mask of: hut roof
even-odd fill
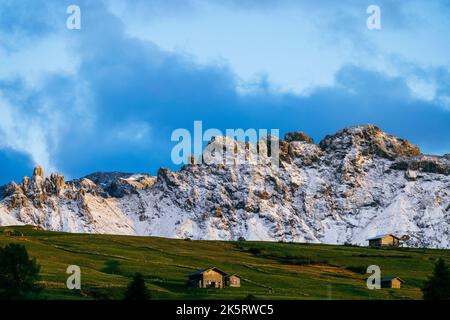
[[[392,234],[380,234],[382,235],[377,235],[371,238],[367,239],[368,240],[374,240],[381,239],[388,236],[391,236],[395,238],[400,240],[401,239]]]
[[[209,267],[211,268],[201,269],[200,269],[196,271],[189,274],[189,276],[202,274],[203,273],[210,270],[213,270],[226,276],[227,275],[228,275],[227,273],[223,271],[218,268],[214,267]]]
[[[396,279],[403,283],[404,283],[406,282],[402,279],[398,277],[383,277],[381,280],[382,282],[387,281],[391,281]]]

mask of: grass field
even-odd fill
[[[192,241],[147,237],[77,234],[72,234],[34,230],[29,227],[0,228],[0,247],[10,243],[17,243],[25,245],[31,257],[35,257],[41,266],[41,282],[44,287],[42,299],[121,299],[128,283],[135,271],[144,274],[153,299],[245,299],[250,293],[258,299],[422,299],[420,288],[432,271],[435,260],[441,256],[450,264],[450,250],[414,249],[405,248],[379,249],[361,247],[290,243],[252,242]],[[189,288],[185,285],[186,275],[194,270],[215,266],[229,273],[238,273],[242,278],[242,288],[208,289]],[[368,265],[379,265],[383,276],[399,276],[407,282],[401,289],[368,290],[364,281],[368,275],[364,273]],[[69,265],[79,265],[82,273],[82,288],[79,292],[66,289],[66,270]],[[14,231],[13,235],[6,235],[5,229]]]

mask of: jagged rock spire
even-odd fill
[[[40,176],[43,180],[44,176],[44,172],[43,168],[39,165],[38,165],[34,168],[33,175],[35,177]]]

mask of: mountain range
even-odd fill
[[[157,175],[101,172],[67,182],[61,174],[44,175],[43,169],[37,165],[31,177],[24,177],[20,183],[13,182],[0,188],[0,226],[17,225],[37,225],[47,230],[86,233],[123,234],[177,238],[234,240],[239,239],[365,245],[368,238],[380,234],[391,233],[401,237],[403,245],[413,247],[450,248],[450,155],[438,156],[422,154],[419,148],[405,140],[386,133],[372,125],[346,128],[326,137],[317,144],[303,132],[289,132],[279,142],[279,169],[263,162],[247,162],[234,165],[196,163],[184,166],[176,171],[160,168]],[[236,150],[246,149],[249,144],[225,137],[215,137],[209,145],[222,143]]]

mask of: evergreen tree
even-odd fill
[[[0,299],[5,300],[32,299],[36,297],[39,292],[40,292],[41,288],[37,283],[39,276],[40,266],[37,264],[35,259],[30,259],[26,249],[23,245],[15,244],[10,244],[5,247],[0,249]]]
[[[429,278],[422,290],[423,294],[425,300],[450,300],[450,271],[449,267],[441,257],[436,263],[434,267],[433,275]]]
[[[145,281],[143,275],[139,273],[135,273],[133,277],[133,279],[129,285],[125,294],[125,300],[146,300],[150,299],[150,294],[145,284]]]

